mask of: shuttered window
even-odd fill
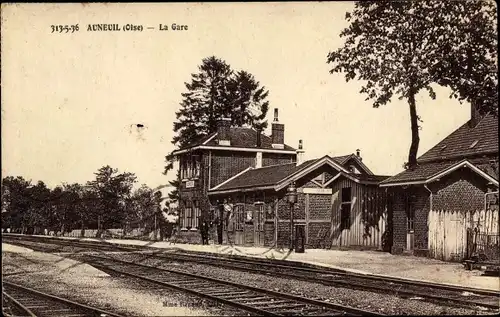
[[[194,201],[193,203],[194,207],[194,214],[192,226],[194,228],[199,228],[200,219],[201,215],[201,211],[199,207],[199,203],[198,201]]]
[[[341,230],[345,229],[349,229],[351,225],[351,219],[350,221],[351,215],[351,187],[345,187],[347,188],[342,188],[341,193]]]

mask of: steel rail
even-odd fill
[[[3,295],[11,302],[15,304],[18,308],[27,314],[27,316],[32,317],[37,317],[31,310],[14,298],[4,291],[3,290]]]
[[[31,316],[44,316],[43,312],[38,314],[32,309],[21,303],[19,299],[9,294],[9,288],[16,290],[21,292],[28,297],[34,298],[32,297],[40,298],[54,302],[60,303],[75,310],[80,312],[83,311],[87,313],[92,313],[96,316],[101,316],[122,317],[122,315],[117,314],[84,304],[80,303],[57,296],[49,294],[10,282],[3,281],[3,285],[7,287],[3,292],[17,305]]]
[[[436,287],[432,284],[421,283],[401,282],[398,278],[391,279],[368,277],[361,274],[352,274],[341,272],[329,271],[307,268],[295,267],[284,265],[275,265],[258,262],[228,259],[210,259],[206,258],[207,262],[195,259],[197,257],[204,257],[189,255],[190,259],[186,260],[181,259],[178,254],[156,254],[152,257],[178,261],[194,262],[214,266],[220,266],[246,272],[253,272],[267,275],[271,274],[278,276],[311,282],[319,283],[327,286],[338,286],[360,290],[368,290],[378,292],[382,292],[402,297],[420,297],[433,301],[431,302],[442,304],[448,302],[460,307],[481,306],[492,309],[499,309],[499,304],[493,304],[450,297],[445,295],[435,295],[431,292],[439,289],[461,293],[468,292],[491,297],[500,297],[499,292],[484,290],[476,291],[475,289],[443,286],[444,287]],[[351,280],[334,279],[323,277],[318,277],[307,273],[326,275],[338,275],[339,277],[359,279],[367,279],[373,282],[406,284],[408,286],[427,288],[432,288],[426,291],[422,290],[401,289],[394,285],[390,285],[390,290],[387,286],[381,285],[372,285],[366,284],[361,281]],[[289,270],[289,272],[284,272],[276,269],[282,269]],[[266,267],[247,267],[256,265]],[[249,266],[238,266],[237,264],[243,264]],[[223,263],[225,262],[232,262],[236,264]],[[301,275],[297,273],[305,273],[307,274]],[[458,297],[461,294],[453,294]],[[182,254],[181,257],[186,255]]]
[[[385,315],[347,306],[336,304],[326,302],[301,296],[264,289],[210,277],[176,270],[160,268],[128,261],[94,255],[84,255],[87,257],[94,258],[103,261],[142,268],[158,272],[165,272],[183,276],[195,279],[233,287],[239,289],[245,289],[257,293],[270,295],[279,298],[284,298],[325,308],[343,313],[358,315],[381,316]],[[141,279],[147,280],[151,282],[181,290],[184,290],[193,293],[197,292],[179,286],[152,278],[143,276],[117,269],[111,267],[105,263],[96,263],[92,261],[85,262],[91,265],[102,265],[103,269]],[[256,309],[245,304],[237,303],[230,300],[225,300],[225,303],[231,305],[250,311]],[[277,316],[281,316],[280,314],[276,314],[271,311],[267,311],[261,308],[260,311],[254,311],[267,315],[271,314]],[[211,298],[217,301],[221,298],[207,294],[199,294],[203,292],[198,292],[198,295]]]
[[[500,297],[500,292],[497,291],[418,281],[414,281],[400,278],[354,273],[338,269],[328,268],[309,267],[299,262],[291,262],[283,260],[272,260],[256,258],[244,258],[240,256],[227,256],[205,255],[200,252],[188,251],[167,254],[155,248],[146,247],[150,250],[154,250],[152,257],[180,261],[195,262],[215,266],[220,266],[238,270],[249,271],[264,274],[273,274],[294,279],[310,281],[330,286],[338,286],[362,290],[367,290],[392,294],[403,297],[418,296],[440,304],[444,302],[449,305],[462,307],[481,306],[492,309],[499,309],[498,304],[492,304],[438,295],[433,295],[436,289],[460,293],[467,292],[490,297]],[[65,241],[57,239],[40,237],[44,240],[50,240],[49,243],[69,245],[84,245],[88,247],[99,249],[103,247],[107,248],[114,246],[119,249],[125,249],[130,251],[145,250],[144,246],[122,246],[109,243],[104,244],[71,240]],[[421,290],[416,291],[408,289],[402,290],[395,285],[386,286],[382,285],[368,285],[359,281],[335,280],[314,276],[314,274],[325,275],[330,275],[334,274],[340,277],[363,279],[381,283],[395,283],[401,286],[408,286],[426,288],[431,288],[425,291]],[[252,267],[242,267],[231,263],[242,264],[250,266],[259,266],[258,268]],[[32,240],[39,241],[38,237],[28,237]],[[278,270],[290,270],[293,272],[282,272]],[[456,297],[461,294],[452,294]],[[303,273],[306,275],[300,275],[296,273]]]

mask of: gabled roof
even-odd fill
[[[271,151],[284,152],[295,152],[297,149],[285,144],[283,149],[277,149],[272,147],[272,141],[271,137],[261,133],[261,146],[257,148],[257,131],[251,128],[241,127],[230,127],[229,133],[230,145],[219,145],[217,141],[217,131],[207,136],[201,138],[195,142],[178,150],[174,151],[174,155],[179,154],[186,151],[186,150],[198,148],[216,148],[232,150],[245,149],[263,149]]]
[[[316,161],[317,160],[311,160],[305,162],[297,167],[295,162],[286,164],[268,166],[260,168],[249,168],[243,173],[234,178],[230,179],[226,182],[224,182],[213,188],[210,190],[223,190],[247,187],[256,187],[273,186],[281,180],[290,175],[300,170]]]
[[[498,117],[488,113],[475,127],[470,127],[468,122],[464,124],[428,151],[418,158],[418,162],[425,162],[442,160],[455,158],[456,159],[463,159],[468,157],[491,153],[498,153]]]
[[[350,154],[348,155],[340,156],[336,156],[331,159],[333,159],[341,165],[343,165],[352,159],[353,160],[368,174],[373,175],[373,172],[363,163],[359,157],[354,154]]]
[[[440,179],[440,178],[449,174],[460,168],[468,168],[494,185],[498,186],[498,180],[485,171],[479,168],[467,160],[462,160],[460,161],[452,161],[428,163],[422,165],[413,170],[409,170],[381,182],[380,185],[382,187],[399,186],[421,184],[427,184]]]
[[[218,193],[243,190],[268,189],[280,190],[286,186],[291,182],[295,181],[308,174],[317,168],[327,164],[338,170],[345,176],[355,181],[361,182],[376,183],[389,176],[383,176],[356,174],[351,173],[343,167],[341,163],[345,163],[352,158],[351,155],[332,157],[327,155],[321,158],[309,160],[297,166],[295,163],[291,163],[278,165],[268,166],[260,168],[250,168],[220,184],[214,188],[210,189],[209,193]],[[355,155],[354,158],[358,160]]]
[[[402,172],[381,182],[381,187],[383,184],[394,183],[398,183],[419,182],[426,179],[435,174],[450,167],[457,162],[455,161],[443,161],[441,162],[437,162],[427,163],[419,165],[413,169],[409,169]]]
[[[381,186],[386,186],[390,184],[393,186],[412,183],[419,184],[425,181],[434,174],[445,171],[457,164],[467,159],[470,165],[475,165],[471,162],[476,157],[483,155],[494,155],[498,156],[498,118],[492,114],[488,114],[474,127],[470,127],[468,122],[460,127],[428,151],[418,158],[416,167],[409,169],[381,182]]]

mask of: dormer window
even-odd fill
[[[323,184],[325,180],[325,175],[326,174],[322,173],[320,174],[313,179],[315,181],[321,183],[319,184]]]
[[[360,174],[360,172],[356,167],[355,165],[350,165],[349,168],[350,173],[356,174]]]
[[[470,146],[469,148],[472,149],[473,148],[478,144],[479,140],[475,140]]]

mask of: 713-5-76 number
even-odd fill
[[[77,24],[73,25],[51,25],[52,32],[51,33],[57,32],[60,33],[69,33],[69,32],[73,33],[79,31],[79,25]]]

